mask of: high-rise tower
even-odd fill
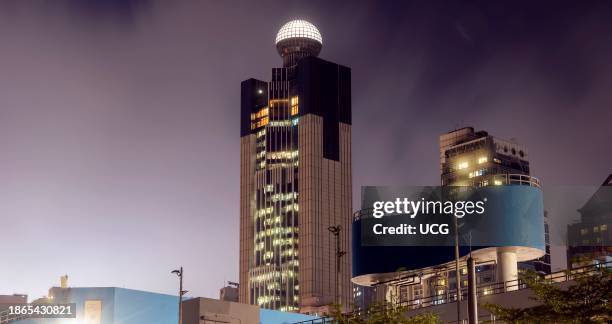
[[[260,305],[265,308],[312,313],[320,312],[327,305],[338,303],[348,305],[351,294],[350,283],[350,228],[352,203],[351,142],[351,85],[349,68],[317,58],[323,43],[321,35],[315,26],[303,20],[293,20],[284,25],[277,34],[276,45],[284,66],[272,69],[272,78],[270,82],[253,79],[243,80],[241,88],[240,280],[239,293],[241,302]],[[341,228],[338,236],[333,235],[330,228]]]

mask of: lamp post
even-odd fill
[[[461,286],[460,261],[459,244],[459,226],[457,218],[458,217],[452,216],[454,221],[455,247],[454,245],[455,253],[455,267],[456,289],[456,302],[457,322],[459,323],[461,320],[461,299],[462,295]]]
[[[470,254],[467,260],[468,276],[468,320],[469,324],[478,324],[478,314],[476,282],[475,261]]]
[[[335,237],[336,245],[336,256],[337,260],[336,261],[337,267],[335,275],[335,299],[336,303],[340,306],[339,291],[338,287],[340,283],[339,282],[339,275],[341,268],[341,258],[347,253],[340,250],[340,245],[339,236],[342,228],[339,224],[334,226],[329,226],[328,229]]]
[[[180,269],[171,271],[171,273],[175,274],[178,276],[179,280],[179,301],[178,308],[179,306],[178,313],[178,324],[182,324],[182,296],[188,292],[187,290],[183,290],[183,267],[180,267]]]

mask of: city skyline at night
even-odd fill
[[[576,3],[570,2],[475,2],[469,3],[273,2],[231,4],[188,1],[58,1],[53,4],[7,0],[0,3],[0,69],[6,77],[0,78],[0,221],[0,245],[8,262],[0,279],[0,294],[25,293],[37,299],[66,272],[75,286],[117,286],[173,294],[177,281],[167,272],[183,265],[187,290],[195,296],[215,296],[226,281],[238,281],[240,174],[240,141],[237,135],[240,117],[240,81],[250,78],[270,80],[270,68],[281,65],[274,46],[277,31],[289,20],[302,17],[320,28],[324,44],[320,57],[352,68],[352,194],[358,198],[361,185],[434,185],[440,182],[438,135],[467,125],[482,129],[529,147],[529,167],[544,185],[598,185],[611,172],[612,154],[609,148],[612,98],[607,87],[612,81],[611,5],[605,2]],[[353,199],[352,211],[359,209],[359,199]]]

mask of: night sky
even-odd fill
[[[269,81],[272,68],[282,65],[273,44],[277,30],[288,20],[301,17],[317,25],[323,36],[322,58],[352,67],[353,103],[353,161],[354,207],[358,209],[360,185],[434,185],[439,183],[438,134],[463,126],[472,126],[526,145],[531,158],[532,174],[542,180],[545,186],[600,184],[612,169],[612,3],[603,1],[539,2],[525,1],[439,1],[435,3],[399,1],[172,1],[0,0],[0,247],[1,257],[0,294],[26,293],[39,298],[67,272],[72,286],[115,286],[169,293],[176,291],[176,279],[169,271],[181,265],[185,267],[185,283],[190,295],[216,297],[225,280],[238,280],[239,133],[240,81],[252,77]]]

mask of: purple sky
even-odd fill
[[[3,256],[0,293],[26,293],[39,298],[67,272],[72,286],[114,286],[173,293],[177,282],[168,272],[181,264],[186,268],[186,287],[192,295],[216,297],[224,281],[238,279],[239,130],[239,85],[246,78],[270,79],[271,68],[281,64],[273,43],[277,29],[290,18],[300,17],[317,24],[325,40],[321,57],[353,68],[353,167],[356,198],[361,185],[421,185],[438,183],[438,134],[458,127],[472,125],[501,137],[514,138],[528,147],[532,161],[532,173],[548,185],[599,184],[612,170],[612,23],[610,2],[538,2],[537,8],[527,1],[438,2],[356,1],[200,1],[56,0],[52,1],[2,0],[0,6],[0,250]]]

